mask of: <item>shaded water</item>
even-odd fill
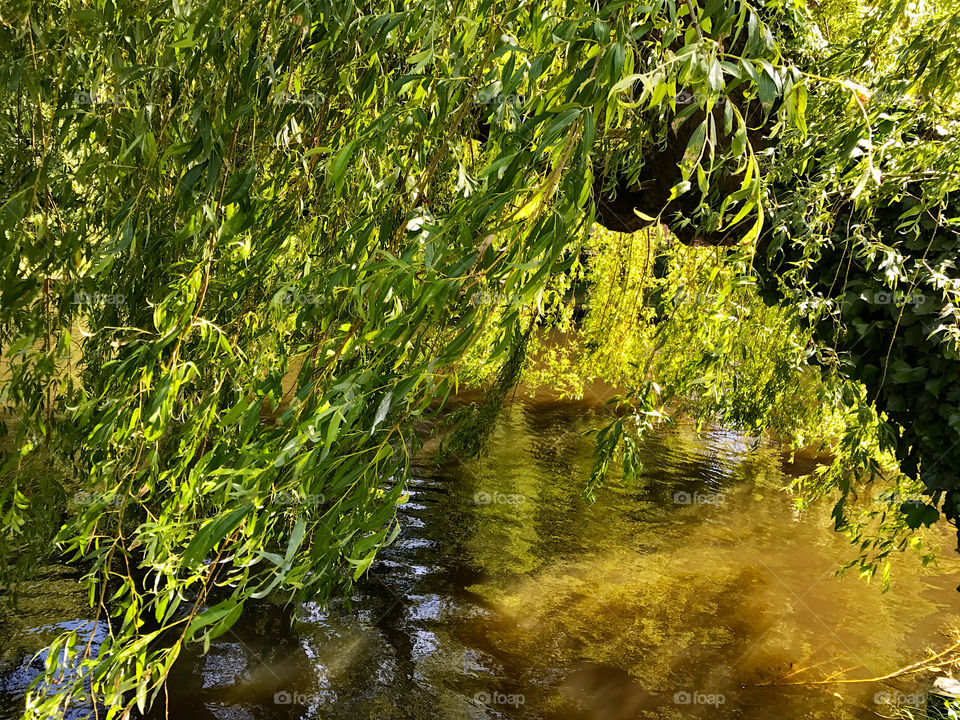
[[[281,608],[262,605],[213,645],[208,656],[183,657],[169,686],[169,717],[205,719],[532,718],[555,720],[650,718],[799,718],[840,720],[891,715],[891,705],[875,701],[922,692],[930,676],[852,685],[787,686],[773,682],[819,679],[846,668],[850,677],[879,677],[952,643],[947,631],[960,625],[960,596],[955,590],[960,567],[948,543],[940,567],[923,569],[913,557],[898,558],[891,593],[833,572],[852,552],[844,539],[831,531],[827,507],[800,517],[783,488],[788,479],[779,453],[769,446],[753,450],[741,435],[714,430],[697,437],[690,428],[671,426],[655,433],[643,447],[644,473],[632,487],[610,482],[590,505],[579,494],[589,474],[592,440],[581,433],[603,422],[581,405],[530,403],[509,407],[484,460],[422,472],[412,481],[410,501],[400,510],[402,533],[357,587],[352,608],[304,606],[292,630]],[[36,639],[66,617],[73,586],[63,578],[39,582],[29,615],[4,619],[2,629]],[[10,642],[5,697],[9,711],[31,670],[17,660],[23,648]],[[42,592],[43,582],[64,584]]]

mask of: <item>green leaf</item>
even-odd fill
[[[328,177],[328,183],[338,191],[342,188],[344,176],[350,161],[357,140],[355,139],[346,143],[340,150],[331,162]]]
[[[221,515],[206,523],[197,533],[184,551],[182,561],[185,566],[192,566],[206,557],[210,551],[240,524],[251,509],[253,505],[245,504]]]
[[[904,516],[907,525],[912,529],[917,529],[922,526],[931,527],[939,518],[940,514],[936,507],[927,504],[919,501],[908,501],[901,504],[900,509]]]
[[[228,205],[236,203],[247,194],[256,176],[257,170],[257,165],[254,159],[243,173],[235,176],[231,180],[224,200],[224,204]]]

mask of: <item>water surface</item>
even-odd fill
[[[644,472],[632,486],[608,482],[591,505],[580,494],[590,470],[592,439],[582,433],[604,421],[583,404],[517,403],[506,410],[486,457],[470,463],[421,468],[411,484],[409,502],[399,511],[403,530],[356,588],[351,607],[305,605],[292,629],[281,606],[261,605],[213,645],[208,656],[184,656],[169,687],[169,717],[205,719],[537,718],[545,720],[713,718],[843,720],[891,715],[890,698],[907,699],[926,688],[930,675],[854,685],[786,685],[782,683],[825,678],[842,669],[853,678],[879,677],[953,643],[948,631],[960,625],[959,565],[947,537],[940,566],[923,569],[913,556],[896,559],[892,592],[834,572],[853,552],[844,538],[831,531],[827,506],[799,515],[785,486],[791,480],[780,452],[734,433],[673,426],[656,431],[643,447]],[[72,591],[68,580],[47,609],[3,622],[29,638],[70,617],[61,600]],[[6,654],[8,709],[31,670],[17,661],[25,648],[11,646]]]

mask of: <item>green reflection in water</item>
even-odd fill
[[[465,465],[426,466],[411,483],[411,501],[401,509],[403,532],[360,583],[350,608],[303,606],[292,630],[279,603],[256,607],[204,657],[187,652],[169,686],[170,718],[226,719],[325,718],[332,720],[468,718],[541,718],[545,720],[615,720],[631,718],[709,718],[844,720],[877,717],[874,692],[925,690],[926,676],[886,684],[797,687],[764,685],[804,668],[812,670],[793,677],[821,678],[847,667],[854,678],[881,675],[923,657],[925,648],[949,645],[945,632],[960,625],[956,587],[960,563],[948,549],[939,568],[922,569],[912,556],[896,558],[893,589],[886,595],[852,577],[838,579],[833,573],[853,551],[831,528],[828,507],[817,507],[800,517],[784,487],[789,482],[779,451],[766,445],[756,448],[736,433],[710,431],[699,436],[684,425],[662,428],[643,445],[644,473],[628,488],[611,478],[591,505],[580,494],[589,474],[592,439],[582,433],[602,422],[583,406],[543,403],[509,406],[485,458]],[[67,621],[85,615],[75,582],[53,576],[36,584],[17,615],[1,620],[8,660],[37,644],[58,616]],[[7,710],[28,672],[22,671],[9,682],[0,711]],[[683,696],[722,704],[676,704]]]
[[[467,588],[494,611],[466,633],[490,644],[506,663],[530,678],[550,678],[552,669],[564,668],[566,679],[538,690],[535,702],[560,717],[581,709],[588,717],[691,716],[699,713],[764,718],[771,707],[795,702],[793,717],[859,717],[857,703],[871,717],[869,701],[880,686],[844,686],[841,699],[822,688],[759,687],[802,667],[817,666],[803,677],[814,679],[845,668],[860,667],[852,676],[878,676],[914,660],[925,644],[946,645],[939,635],[957,621],[957,602],[950,577],[959,567],[953,555],[945,555],[939,571],[921,572],[912,557],[898,558],[895,589],[887,595],[853,578],[836,579],[833,572],[852,551],[843,538],[831,532],[828,508],[819,508],[800,518],[784,488],[788,482],[779,453],[769,446],[754,450],[735,433],[709,432],[700,437],[685,426],[659,432],[645,447],[645,472],[631,488],[610,484],[590,506],[575,492],[589,473],[590,442],[579,435],[591,421],[576,414],[545,423],[516,406],[496,437],[489,456],[465,469],[464,483],[483,502],[473,510],[476,523],[466,544],[468,560],[479,568],[483,579]],[[673,705],[675,692],[722,693],[725,703],[713,709]]]

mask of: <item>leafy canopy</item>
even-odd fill
[[[416,423],[435,415],[457,383],[465,355],[485,337],[484,363],[501,368],[496,401],[515,380],[543,311],[544,294],[568,286],[598,215],[605,219],[652,176],[662,187],[626,214],[646,224],[658,219],[689,240],[721,234],[748,275],[759,242],[763,268],[783,251],[787,268],[775,271],[804,286],[826,243],[862,247],[827,232],[842,200],[874,208],[905,191],[882,183],[905,172],[918,183],[923,217],[939,212],[956,182],[953,138],[907,140],[912,124],[953,108],[957,36],[949,18],[906,29],[893,53],[918,79],[896,85],[886,60],[869,67],[850,47],[827,54],[816,26],[795,2],[510,2],[183,2],[163,0],[11,0],[0,11],[0,338],[7,437],[2,459],[0,565],[11,582],[59,547],[83,573],[104,641],[69,632],[49,650],[47,675],[28,699],[27,715],[50,718],[89,695],[113,717],[153,703],[184,643],[208,643],[231,627],[249,601],[282,591],[293,601],[348,589],[397,531],[394,513],[418,442]],[[886,93],[923,94],[894,135],[881,135],[878,109],[861,87],[873,82]],[[903,271],[956,293],[953,265],[916,260]],[[868,45],[903,14],[887,7],[864,30]],[[479,291],[513,298],[506,309],[473,301]],[[943,343],[956,343],[955,315],[944,315]],[[676,396],[702,375],[677,370]],[[868,239],[856,256],[868,257],[880,240]],[[800,237],[800,258],[784,255]],[[653,407],[649,394],[638,393],[639,407]],[[922,39],[936,29],[943,46]]]

